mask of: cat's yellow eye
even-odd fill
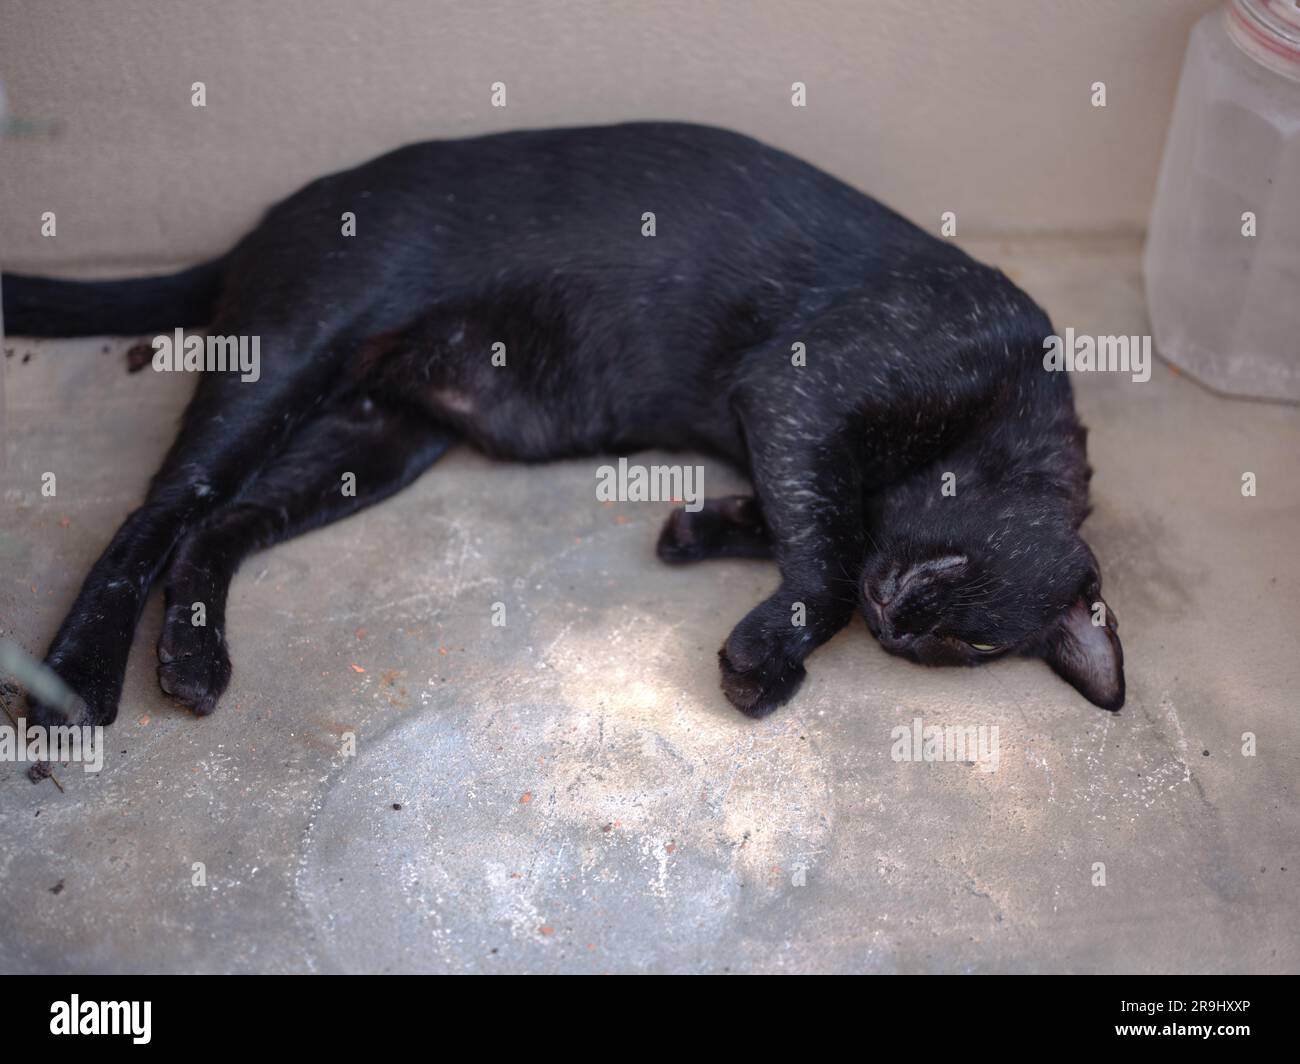
[[[983,652],[989,652],[997,649],[995,646],[987,644],[973,643],[968,644],[974,649]]]

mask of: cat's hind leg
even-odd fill
[[[242,560],[256,551],[347,516],[394,494],[440,458],[456,440],[456,435],[423,412],[362,394],[347,397],[298,428],[287,444],[234,499],[181,538],[165,576],[165,617],[158,645],[160,687],[199,714],[211,713],[229,681],[231,670],[226,641],[226,604],[229,585]]]
[[[719,558],[749,558],[768,559],[774,556],[770,534],[757,499],[751,496],[734,495],[704,501],[702,508],[694,513],[679,507],[671,513],[660,534],[655,550],[662,561],[677,564]]]
[[[346,352],[333,350],[326,340],[333,323],[313,319],[305,324],[278,322],[274,328],[258,329],[255,318],[233,314],[215,319],[211,330],[215,335],[259,338],[262,356],[256,382],[232,372],[204,373],[182,420],[181,430],[151,482],[144,502],[126,518],[92,567],[50,645],[44,660],[78,696],[70,710],[49,705],[28,693],[28,725],[108,725],[115,719],[133,635],[151,586],[184,534],[236,495],[272,453],[310,413]]]

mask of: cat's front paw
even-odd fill
[[[722,688],[728,699],[746,715],[756,718],[765,716],[790,699],[798,690],[807,672],[801,662],[790,657],[778,639],[762,636],[749,636],[738,628],[719,652]]]

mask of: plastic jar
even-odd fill
[[[1155,343],[1161,355],[1216,390],[1249,396],[1300,401],[1300,0],[1234,0],[1200,19],[1191,33],[1156,191],[1144,259],[1145,284]]]

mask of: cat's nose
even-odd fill
[[[886,650],[897,651],[910,642],[911,636],[896,629],[887,604],[883,605],[869,592],[864,598],[864,614],[869,629]]]
[[[902,652],[909,646],[914,638],[912,634],[897,629],[889,609],[889,601],[881,602],[879,598],[879,589],[866,584],[863,605],[865,618],[869,629],[886,650],[895,653]]]

